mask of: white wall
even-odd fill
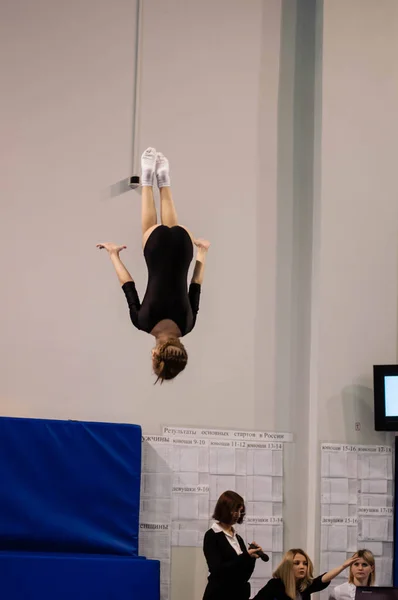
[[[261,2],[253,3],[249,12],[242,1],[210,3],[145,1],[141,101],[140,148],[153,144],[170,156],[175,197],[181,221],[213,242],[197,328],[187,340],[190,363],[185,373],[169,386],[154,387],[150,361],[151,339],[131,326],[125,303],[107,257],[95,250],[95,243],[107,238],[129,244],[124,256],[142,296],[146,285],[146,268],[140,250],[140,196],[133,192],[114,198],[105,197],[109,186],[129,175],[131,146],[135,3],[121,0],[112,5],[104,2],[98,14],[87,3],[83,9],[42,2],[40,11],[30,11],[21,1],[9,6],[2,21],[5,51],[14,61],[4,63],[6,96],[3,145],[6,155],[3,195],[2,239],[12,250],[12,262],[3,256],[6,294],[2,296],[4,325],[2,373],[2,403],[12,413],[59,417],[119,419],[140,422],[146,430],[156,430],[162,422],[232,425],[237,421],[232,405],[244,405],[239,416],[242,426],[252,427],[256,410],[255,391],[262,396],[254,352],[256,335],[262,337],[261,365],[273,363],[273,337],[264,334],[272,320],[264,310],[255,329],[254,317],[260,286],[267,284],[265,303],[272,307],[273,296],[267,273],[273,273],[275,258],[272,219],[260,228],[256,218],[258,204],[275,212],[275,183],[258,181],[259,143],[258,134],[262,32]],[[266,106],[268,123],[276,122],[278,35],[273,32],[275,65],[268,55],[266,68],[275,87]],[[266,145],[270,170],[275,169],[276,127]],[[256,250],[259,234],[267,240],[259,262]],[[28,13],[21,25],[20,11]]]
[[[139,148],[154,145],[170,156],[173,189],[181,222],[212,241],[197,327],[186,340],[190,361],[186,371],[170,385],[153,386],[150,364],[151,338],[130,325],[126,304],[107,257],[95,250],[95,243],[105,239],[129,244],[124,257],[143,296],[147,273],[141,252],[140,195],[134,192],[111,198],[110,186],[130,175],[136,6],[132,0],[76,3],[18,0],[1,7],[0,24],[2,86],[1,137],[1,217],[0,222],[2,290],[0,297],[0,412],[7,415],[139,422],[147,433],[158,431],[163,423],[291,430],[297,441],[286,450],[286,547],[304,544],[312,555],[317,551],[318,459],[319,441],[373,442],[385,438],[372,432],[371,370],[373,363],[397,360],[397,185],[394,172],[397,138],[397,9],[394,0],[338,0],[300,4],[280,0],[144,1]],[[173,554],[173,600],[202,597],[206,568],[200,551],[176,549]],[[315,3],[318,9],[318,36],[315,43]],[[314,89],[316,126],[312,132]],[[354,432],[355,421],[361,421],[361,432]]]
[[[355,435],[353,425],[356,419],[366,427],[368,436],[372,436],[371,391],[371,372],[369,365],[397,360],[397,225],[398,215],[396,166],[398,123],[396,112],[398,97],[397,67],[395,58],[398,50],[398,5],[392,0],[385,0],[376,6],[370,0],[363,2],[352,0],[348,2],[325,2],[324,24],[323,67],[322,174],[320,231],[320,340],[319,391],[325,402],[320,402],[320,432],[326,441],[337,435],[344,423],[346,436]]]
[[[316,133],[319,152],[317,177],[319,181],[315,196],[315,225],[313,311],[316,321],[313,340],[311,420],[316,431],[313,441],[349,441],[353,443],[382,443],[391,439],[390,435],[373,431],[372,365],[397,362],[397,232],[398,217],[396,165],[398,124],[396,109],[398,98],[398,69],[395,59],[398,49],[398,5],[392,0],[384,0],[379,3],[355,0],[324,2],[322,66],[318,73],[321,89],[317,109],[321,114]],[[318,469],[310,469],[310,488],[318,493],[309,496],[309,506],[319,507]],[[317,551],[319,540],[315,528],[309,527],[309,551]],[[320,467],[318,459],[311,465]],[[356,431],[355,424],[360,424],[360,431]]]

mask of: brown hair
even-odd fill
[[[215,507],[212,518],[227,525],[235,523],[241,524],[244,518],[245,508],[244,499],[240,495],[233,491],[225,491],[219,498]],[[234,519],[233,514],[238,512],[240,508],[243,508],[242,512],[237,520]]]
[[[313,564],[306,552],[299,548],[295,548],[287,551],[283,557],[282,561],[274,572],[272,577],[281,579],[285,587],[285,594],[294,600],[296,599],[297,591],[302,592],[313,582]],[[306,577],[302,580],[300,582],[299,586],[297,586],[293,570],[294,559],[297,554],[300,554],[304,556],[308,565]]]
[[[362,559],[373,568],[369,576],[367,581],[366,586],[373,586],[375,583],[376,574],[375,571],[375,560],[374,556],[372,552],[366,549],[361,549],[356,552],[353,556],[359,559]],[[349,573],[349,583],[353,583],[354,577],[352,571],[352,565],[351,563]]]
[[[178,338],[171,338],[164,343],[156,347],[156,352],[153,356],[153,369],[157,377],[155,384],[160,380],[161,384],[165,380],[170,380],[174,378],[187,366],[188,356],[185,348]]]

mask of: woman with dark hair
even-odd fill
[[[185,368],[188,358],[186,350],[180,339],[191,331],[195,326],[207,252],[210,245],[208,241],[201,239],[194,239],[189,231],[179,224],[170,188],[169,162],[165,156],[150,147],[142,154],[142,221],[143,251],[148,270],[148,280],[147,289],[141,305],[133,279],[118,255],[127,246],[110,243],[97,244],[98,249],[107,249],[128,303],[131,319],[135,327],[155,336],[156,344],[152,351],[152,365],[158,381],[173,379]],[[153,192],[153,184],[155,177],[160,191],[161,215],[161,224],[157,224],[157,215]],[[197,247],[196,262],[189,290],[187,288],[187,273],[193,257],[193,244]]]
[[[286,552],[280,564],[273,574],[273,576],[254,598],[254,600],[310,600],[310,595],[317,592],[321,591],[329,586],[330,581],[353,563],[355,559],[351,558],[347,560],[340,566],[335,568],[324,574],[314,578],[313,573],[313,564],[307,553],[297,547]]]
[[[202,600],[250,600],[250,586],[249,581],[255,566],[255,559],[260,556],[256,553],[262,549],[254,541],[252,545],[256,547],[247,549],[243,539],[235,532],[234,525],[242,523],[245,515],[245,506],[243,498],[234,491],[225,491],[218,500],[212,518],[216,520],[212,527],[205,533],[203,548],[209,571],[208,583]]]

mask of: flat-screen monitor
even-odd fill
[[[374,365],[373,369],[374,389],[374,406],[375,430],[380,431],[398,431],[398,365]]]
[[[356,587],[355,600],[398,600],[398,588],[390,587]]]

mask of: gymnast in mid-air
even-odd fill
[[[160,381],[173,379],[185,368],[188,358],[187,351],[179,339],[191,332],[195,325],[204,273],[206,257],[210,243],[203,239],[194,239],[191,233],[183,226],[179,225],[170,187],[169,163],[166,157],[153,148],[149,148],[142,154],[142,239],[143,251],[148,271],[148,281],[145,295],[141,304],[132,277],[120,259],[120,252],[127,246],[110,243],[97,244],[98,248],[107,250],[127,300],[131,319],[134,326],[154,336],[156,340],[156,344],[152,351],[152,363],[154,372]],[[161,224],[158,223],[153,191],[155,177],[160,193],[160,210]],[[193,244],[197,247],[196,261],[189,289],[187,283],[188,270],[193,258]]]

